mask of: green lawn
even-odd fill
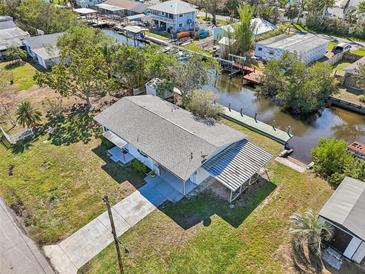
[[[351,51],[351,53],[362,56],[365,56],[365,48],[359,48],[359,49]]]
[[[338,44],[338,42],[332,41],[330,41],[327,45],[327,51],[331,52],[334,47]]]
[[[271,181],[261,186],[257,192],[251,195],[248,201],[243,205],[230,209],[228,202],[205,192],[193,198],[183,200],[175,204],[167,203],[160,210],[155,211],[122,236],[120,241],[128,246],[129,253],[123,255],[127,273],[258,273],[287,273],[290,264],[280,256],[286,255],[277,251],[285,248],[289,245],[288,224],[288,218],[293,212],[311,207],[318,210],[328,198],[331,192],[327,183],[322,180],[311,175],[304,175],[296,172],[282,165],[275,163],[270,166]],[[111,244],[81,269],[79,273],[117,273],[117,268],[115,253],[115,246]]]
[[[121,237],[121,242],[128,246],[129,252],[123,255],[127,273],[280,273],[287,273],[292,264],[284,258],[290,258],[290,253],[286,254],[290,241],[288,233],[288,217],[295,211],[301,211],[309,207],[318,210],[328,198],[332,192],[329,186],[325,181],[310,174],[301,174],[273,161],[269,167],[270,181],[266,181],[255,192],[248,194],[244,202],[237,202],[235,208],[231,209],[227,201],[217,197],[210,192],[206,191],[193,198],[186,198],[175,204],[167,203],[148,216]],[[117,273],[117,268],[114,245],[111,244],[81,269],[79,273]],[[224,122],[244,132],[249,135],[250,140],[262,146],[273,153],[279,152],[283,147],[269,139],[224,119]]]
[[[346,67],[350,65],[352,63],[350,62],[344,61],[340,61],[340,62],[334,65],[333,68],[333,72],[342,73]]]
[[[6,74],[7,82],[9,83],[12,78],[14,82],[12,85],[6,87],[12,90],[26,90],[32,87],[35,83],[33,79],[33,78],[35,74],[36,70],[33,66],[28,63],[24,63],[19,65],[13,65],[8,62],[4,63],[0,63],[0,70],[4,70]]]
[[[32,238],[38,242],[44,244],[54,243],[64,238],[83,226],[104,211],[105,207],[101,199],[107,193],[114,204],[131,193],[137,187],[143,184],[143,178],[135,173],[131,168],[124,168],[109,161],[106,156],[104,146],[100,146],[100,141],[92,138],[87,144],[78,140],[77,133],[72,137],[65,138],[68,130],[64,127],[55,133],[61,136],[50,140],[44,136],[30,143],[27,148],[19,147],[6,150],[0,143],[0,194],[23,219]],[[8,176],[8,170],[10,165],[14,165],[13,176]],[[57,145],[52,143],[59,144],[68,141],[70,145]],[[78,131],[76,123],[75,128],[71,128],[74,132]]]

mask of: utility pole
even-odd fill
[[[105,195],[103,199],[106,205],[110,221],[112,232],[114,239],[117,255],[118,263],[120,271],[121,274],[125,273],[124,272],[121,256],[119,245],[119,241],[116,232],[113,217],[110,205],[109,200],[107,195]]]

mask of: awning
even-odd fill
[[[120,148],[121,148],[125,147],[128,143],[121,138],[119,137],[111,131],[107,131],[103,133],[103,136],[111,142]]]
[[[148,29],[147,28],[143,28],[138,26],[127,26],[122,29],[131,33],[137,34],[141,32],[148,31]]]
[[[73,9],[73,11],[81,15],[86,15],[95,13],[98,11],[88,8],[75,8],[77,9]]]
[[[126,9],[115,6],[107,4],[101,3],[103,4],[97,4],[96,6],[101,9],[107,10],[112,12],[117,11],[121,11]]]
[[[235,192],[271,160],[272,155],[263,149],[245,140],[243,140],[229,147],[212,158],[203,164],[203,168],[221,183],[232,191]]]

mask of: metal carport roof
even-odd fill
[[[236,191],[272,159],[272,155],[263,149],[251,143],[246,140],[242,140],[232,145],[215,156],[203,164],[203,168],[225,186],[232,191]]]

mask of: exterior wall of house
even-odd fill
[[[169,31],[167,30],[171,29],[175,32],[182,31],[186,31],[192,29],[196,21],[196,12],[187,13],[176,15],[174,15],[162,12],[155,10],[151,10],[151,17],[155,22],[155,23],[159,28],[164,25],[167,27],[163,30],[165,31]]]
[[[266,47],[266,46],[259,43],[257,43],[255,47],[255,56],[256,56],[263,59],[263,60],[268,61],[273,59],[277,60],[280,59],[284,52],[284,50],[278,48],[274,48]],[[307,50],[306,52],[299,55],[298,56],[305,64],[309,64],[312,63],[317,60],[322,58],[326,53],[326,48],[327,44],[325,42],[324,44],[312,49]]]
[[[359,263],[364,259],[365,255],[365,242],[361,240],[361,239],[350,233],[346,231],[345,231],[334,223],[331,222],[319,216],[318,221],[320,223],[325,223],[325,222],[343,231],[347,234],[351,236],[352,238],[342,255],[349,259]]]
[[[361,244],[353,256],[353,258],[352,258],[355,262],[359,263],[363,262],[362,261],[365,257],[365,243],[363,240]]]
[[[126,147],[129,153],[141,162],[146,166],[152,170],[158,175],[160,175],[160,173],[159,164],[146,155],[141,151],[135,147],[131,144],[128,144]]]
[[[197,169],[189,179],[192,182],[197,185],[198,185],[203,182],[203,181],[209,177],[210,177],[210,174],[203,168],[201,167]]]

